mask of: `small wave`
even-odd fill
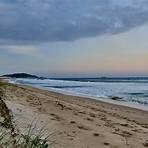
[[[58,88],[58,89],[71,88],[78,88],[89,87],[87,86],[56,86],[44,85],[43,87]],[[90,87],[91,87],[91,86],[90,85]]]
[[[143,105],[148,105],[148,101],[137,100],[134,99],[130,101],[132,102]]]
[[[94,97],[106,99],[110,99],[111,101],[111,97],[114,96],[122,97],[124,99],[119,100],[118,98],[118,102],[121,101],[129,102],[134,102],[138,104],[142,104],[148,106],[148,85],[144,83],[146,82],[140,83],[135,83],[133,80],[133,84],[129,83],[108,82],[104,82],[108,79],[105,79],[103,83],[101,82],[92,82],[89,78],[89,81],[87,78],[87,82],[79,82],[74,81],[75,79],[72,79],[73,81],[63,80],[54,80],[48,79],[44,80],[32,79],[13,79],[12,78],[11,83],[26,84],[37,87],[49,90],[63,91],[67,92],[71,92],[75,94],[83,94],[87,96],[92,96]],[[141,82],[145,80],[140,80]],[[121,79],[118,80],[122,81]],[[124,78],[123,81],[125,81]],[[92,79],[95,80],[97,79]]]

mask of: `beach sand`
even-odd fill
[[[56,148],[144,148],[148,147],[148,112],[132,108],[102,102],[91,99],[80,97],[71,96],[39,89],[28,86],[17,85],[9,84],[3,88],[6,103],[13,113],[16,126],[21,130],[25,130],[27,126],[33,121],[37,121],[37,127],[45,126],[47,131],[50,135],[49,140],[54,142],[53,147]]]

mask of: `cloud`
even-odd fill
[[[120,33],[128,30],[134,27],[139,26],[145,24],[148,20],[148,0],[74,0],[76,1],[70,0],[12,0],[0,0],[0,44],[8,42],[15,43],[45,42],[52,41],[70,41],[86,37],[98,36],[106,33],[113,34]]]
[[[5,51],[3,52],[8,53],[19,55],[28,55],[29,56],[38,55],[40,51],[39,49],[32,46],[26,45],[4,45],[0,46],[1,51]]]

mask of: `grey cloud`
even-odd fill
[[[24,43],[36,42],[57,41],[69,41],[78,39],[84,37],[88,37],[101,35],[107,33],[113,34],[116,33],[120,33],[128,30],[134,27],[139,26],[145,24],[148,20],[148,0],[4,0],[0,0],[0,43],[9,41],[13,42]]]

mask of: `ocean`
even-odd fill
[[[84,96],[94,98],[99,100],[101,96],[104,101],[110,100],[115,97],[119,97],[121,99],[114,101],[117,102],[126,102],[129,104],[139,104],[148,107],[148,78],[138,77],[129,77],[123,78],[119,77],[115,78],[116,77],[109,78],[105,77],[102,77],[98,78],[71,78],[51,79],[11,79],[10,82],[13,83],[30,85],[35,87],[44,89],[52,91],[60,92],[70,94],[81,96]]]

